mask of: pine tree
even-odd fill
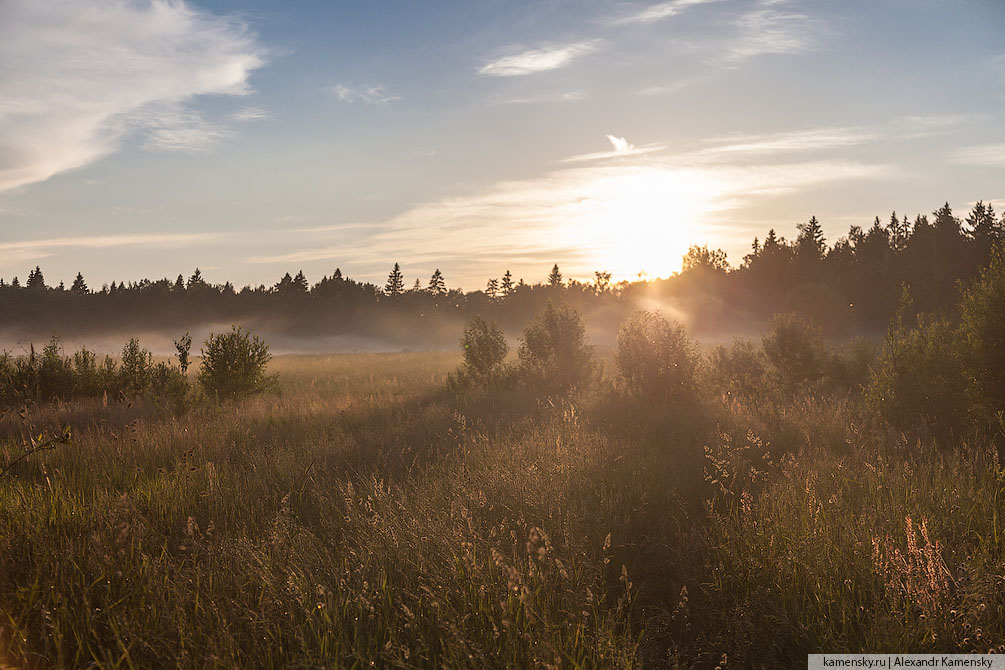
[[[78,272],[70,290],[73,293],[79,295],[84,295],[90,292],[82,274],[83,273]]]
[[[293,277],[287,272],[274,287],[274,292],[281,294],[288,294],[293,291],[294,281]]]
[[[499,292],[499,283],[497,279],[493,278],[488,280],[486,290],[485,292],[488,297],[493,300],[497,299]]]
[[[510,270],[507,269],[501,281],[500,288],[504,297],[510,296],[514,291],[514,284]]]
[[[20,288],[20,284],[19,280],[17,276],[15,276],[12,281],[11,286],[14,288]]]
[[[816,259],[822,258],[826,249],[825,239],[823,234],[822,227],[816,217],[812,216],[808,223],[796,225],[799,232],[796,242],[796,250],[799,255]]]
[[[171,290],[176,293],[185,293],[185,285],[183,275],[179,274]]]
[[[337,268],[332,276],[332,280],[335,281],[343,281],[343,276],[341,271],[340,268]]]
[[[895,211],[891,215],[890,221],[887,227],[891,249],[897,252],[904,251],[907,247],[908,242],[910,235],[910,225],[906,216],[899,220]]]
[[[295,293],[302,294],[306,294],[309,290],[309,286],[305,276],[301,269],[292,281],[292,288]]]
[[[400,265],[397,262],[388,276],[387,282],[384,288],[385,295],[392,297],[400,296],[404,291],[404,286],[403,275],[400,269]]]
[[[30,272],[27,280],[26,287],[30,289],[42,289],[46,288],[43,275],[38,265],[34,270]]]
[[[553,267],[549,275],[548,280],[549,285],[553,287],[558,287],[562,286],[563,281],[563,277],[556,262]]]
[[[447,291],[444,278],[440,270],[437,268],[431,276],[428,287],[428,291],[435,296],[440,296],[445,295]]]
[[[966,220],[968,227],[967,234],[974,240],[992,244],[999,242],[1002,238],[1002,231],[1001,226],[994,212],[992,205],[985,205],[979,200],[971,211]]]
[[[187,289],[190,290],[194,287],[199,287],[206,286],[206,283],[202,277],[200,269],[196,268],[194,272],[188,280],[187,285]]]

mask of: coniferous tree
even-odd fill
[[[183,275],[179,274],[171,290],[176,293],[185,293],[185,285]]]
[[[200,268],[196,268],[192,275],[189,278],[186,286],[187,290],[193,290],[193,287],[200,288],[207,285],[201,274]]]
[[[488,280],[485,293],[491,300],[495,300],[499,294],[499,283],[497,279],[493,278]]]
[[[295,293],[300,294],[306,294],[309,290],[309,286],[305,276],[301,269],[292,281],[292,288]]]
[[[444,278],[440,270],[437,268],[432,275],[429,282],[428,289],[429,293],[435,296],[444,296],[447,292]]]
[[[910,234],[910,225],[906,216],[899,220],[895,211],[891,215],[890,221],[887,227],[890,247],[894,252],[903,252],[907,247]]]
[[[90,292],[82,274],[83,273],[78,272],[74,281],[70,289],[71,292],[78,295],[84,295]]]
[[[38,265],[34,270],[30,272],[27,280],[26,287],[30,289],[42,289],[46,288],[43,275]]]
[[[399,264],[397,262],[388,276],[384,289],[385,296],[393,297],[400,296],[404,291],[404,285],[403,276]]]
[[[17,276],[15,276],[12,281],[11,286],[14,288],[20,288],[21,286],[19,280]]]
[[[798,234],[796,242],[796,252],[801,257],[817,260],[822,258],[826,249],[826,244],[821,225],[814,215],[807,223],[797,225]]]
[[[510,296],[514,291],[514,284],[511,272],[507,269],[501,280],[500,288],[504,297]]]
[[[548,277],[548,282],[550,286],[554,287],[558,287],[562,286],[563,282],[563,278],[562,274],[559,269],[557,262],[553,267]]]

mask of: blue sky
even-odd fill
[[[313,282],[338,267],[353,277],[380,282],[396,261],[410,281],[441,268],[450,285],[475,290],[507,269],[531,282],[542,280],[556,261],[568,277],[591,278],[594,270],[609,270],[618,278],[667,275],[679,268],[681,254],[693,243],[722,247],[735,265],[770,225],[792,237],[796,223],[817,215],[831,241],[878,215],[929,212],[948,199],[961,215],[978,198],[1005,206],[1005,9],[1001,0],[935,1],[684,0],[653,2],[224,2],[57,1],[5,0],[0,6],[0,275],[8,279],[40,264],[51,284],[83,272],[90,284],[190,273],[197,265],[211,281],[271,285],[285,272],[303,269]]]

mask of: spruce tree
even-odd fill
[[[399,264],[395,263],[393,268],[388,277],[384,290],[385,295],[392,297],[400,296],[404,291],[404,285],[403,276]]]
[[[447,291],[444,278],[440,270],[436,268],[429,281],[428,292],[436,296],[446,295]]]
[[[70,289],[71,292],[78,295],[84,295],[90,292],[82,274],[83,273],[78,272],[74,281]]]
[[[504,297],[510,296],[514,291],[514,284],[511,272],[507,269],[501,281],[500,288]]]
[[[563,277],[556,262],[553,267],[549,275],[548,280],[549,285],[553,287],[557,287],[562,286]]]

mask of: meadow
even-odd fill
[[[460,384],[452,374],[463,358],[453,352],[274,357],[269,367],[277,382],[265,393],[227,403],[202,402],[181,412],[145,398],[79,399],[13,407],[0,418],[4,463],[70,425],[72,437],[19,462],[0,478],[0,667],[402,667],[793,667],[816,651],[1005,651],[1005,476],[993,445],[1003,426],[987,426],[947,448],[933,439],[910,438],[872,411],[861,390],[869,368],[836,350],[832,361],[845,361],[843,386],[790,389],[769,365],[754,394],[743,392],[735,364],[758,345],[739,343],[706,356],[690,349],[701,391],[691,399],[633,393],[617,353],[600,352],[604,371],[576,393],[544,396],[516,383]]]

